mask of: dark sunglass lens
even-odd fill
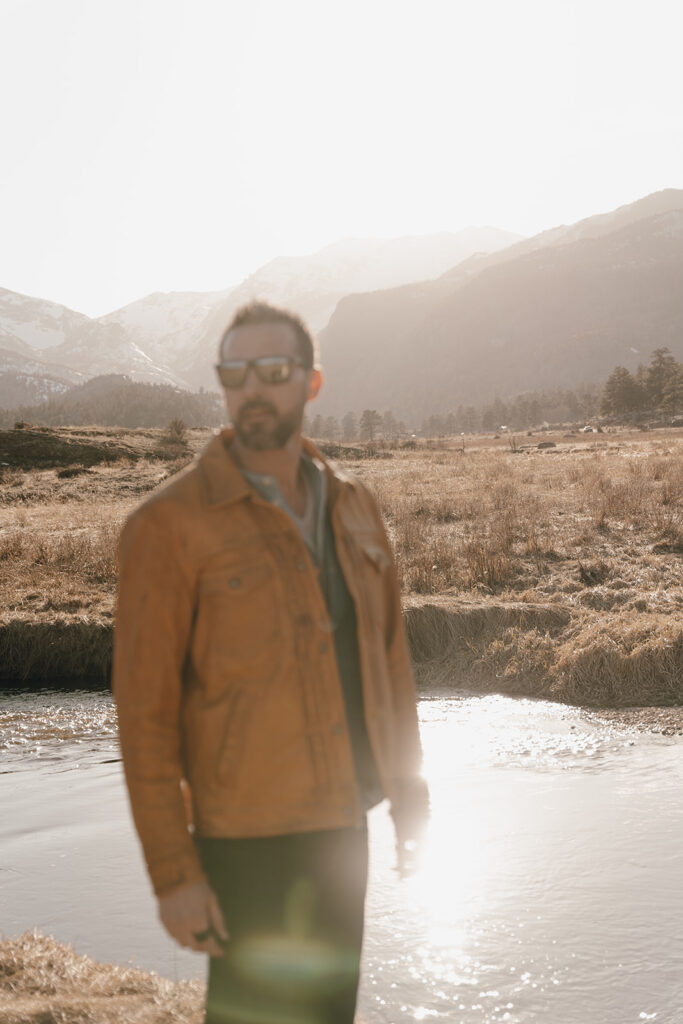
[[[246,361],[236,361],[233,363],[226,363],[220,364],[217,368],[219,377],[223,387],[233,389],[242,387],[245,381],[247,373],[247,365]]]
[[[264,383],[271,384],[277,384],[286,382],[289,378],[291,373],[291,361],[285,357],[267,357],[256,361],[256,367],[259,376]]]

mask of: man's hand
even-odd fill
[[[167,932],[182,946],[217,957],[223,956],[223,949],[220,943],[227,943],[229,936],[217,897],[206,881],[184,886],[158,898],[159,916]]]
[[[397,858],[396,867],[400,878],[410,877],[418,869],[424,836],[430,816],[429,796],[426,781],[418,776],[403,786],[398,799],[393,802],[391,809],[395,827]]]

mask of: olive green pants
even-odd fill
[[[367,831],[365,827],[294,834],[267,838],[227,839],[198,838],[197,843],[207,877],[220,902],[230,936],[223,958],[210,958],[206,1024],[353,1024],[362,944],[367,868]]]

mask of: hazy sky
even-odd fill
[[[608,210],[664,187],[683,187],[682,59],[683,5],[677,0],[194,0],[0,0],[0,286],[52,299],[95,316],[156,290],[209,290],[230,286],[273,256],[303,254],[347,236],[397,237],[486,224],[526,234]]]

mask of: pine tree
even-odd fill
[[[342,440],[345,442],[349,442],[357,440],[358,436],[358,425],[356,417],[353,412],[349,411],[343,417],[341,426],[342,432]]]
[[[314,418],[311,425],[311,437],[314,439],[322,439],[324,436],[324,421],[321,415],[317,414]]]
[[[662,400],[662,407],[666,412],[676,416],[683,408],[683,364],[678,364],[676,372],[672,374],[664,386]]]
[[[398,432],[398,426],[394,415],[391,410],[386,410],[383,416],[381,425],[383,436],[386,438],[396,439]]]
[[[323,431],[323,435],[327,440],[334,441],[338,441],[340,438],[340,427],[339,422],[335,416],[329,416],[324,420]]]
[[[376,410],[367,409],[363,411],[360,422],[360,436],[361,440],[365,440],[374,441],[375,432],[381,424],[382,418]]]
[[[601,413],[609,415],[621,415],[636,411],[642,402],[642,392],[634,376],[624,366],[617,366],[608,377],[602,392],[600,404]]]
[[[647,372],[646,383],[648,400],[653,408],[659,408],[663,404],[665,390],[670,381],[676,377],[678,365],[675,358],[667,347],[660,347],[653,351]]]

